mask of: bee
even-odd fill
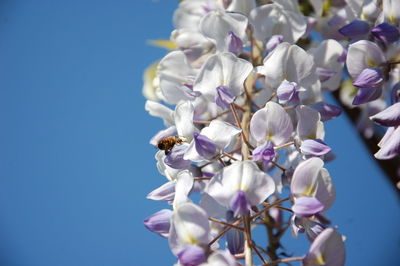
[[[170,151],[171,151],[175,144],[181,144],[183,141],[180,137],[176,136],[172,136],[160,140],[157,145],[158,149],[163,150],[164,150],[166,155],[168,155]]]

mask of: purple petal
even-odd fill
[[[240,54],[242,52],[243,48],[243,43],[241,39],[231,31],[230,30],[228,34],[229,42],[228,51],[236,55]]]
[[[384,110],[370,117],[371,120],[380,125],[389,127],[392,126],[399,126],[400,124],[400,103],[395,103]]]
[[[328,80],[337,73],[336,71],[320,67],[317,67],[316,70],[316,72],[318,76],[320,81],[323,82]]]
[[[283,42],[283,36],[281,35],[273,35],[269,40],[266,45],[266,50],[269,52],[273,51],[279,44]]]
[[[242,191],[243,190],[238,190],[234,195],[231,200],[230,203],[230,209],[234,212],[235,216],[240,215],[245,215],[249,213],[250,207],[250,203],[247,196],[246,192]]]
[[[378,159],[384,160],[393,158],[400,155],[400,127],[398,127],[393,131],[389,129],[391,129],[390,127],[385,135],[385,140],[380,149],[374,156]],[[387,137],[386,134],[390,133]]]
[[[378,68],[365,68],[355,80],[352,84],[357,87],[368,88],[376,88],[380,87],[383,83],[384,80],[382,71]]]
[[[366,21],[360,20],[354,20],[338,30],[343,36],[344,36],[352,38],[359,37],[363,35],[368,34],[369,30],[369,25]]]
[[[175,196],[175,189],[176,183],[175,181],[171,181],[164,184],[151,192],[147,195],[147,198],[152,200],[171,201],[173,201]]]
[[[399,101],[400,95],[400,82],[399,82],[397,83],[393,86],[393,87],[391,91],[391,104],[397,103]]]
[[[244,239],[245,241],[244,233],[241,231],[233,229],[230,229],[226,234],[227,245],[229,250],[231,254],[238,254],[243,252],[244,250]],[[232,211],[228,211],[227,214],[227,221],[228,223],[232,223],[236,221],[234,217],[234,213]]]
[[[347,58],[346,59],[346,63],[347,69],[349,73],[353,79],[357,78],[365,68],[380,66],[379,65],[386,62],[385,56],[381,48],[375,43],[370,41],[365,40],[361,40],[357,42],[349,45]]]
[[[216,146],[212,140],[205,136],[197,133],[194,134],[195,147],[198,154],[206,159],[210,159],[214,157],[216,154]]]
[[[234,99],[234,97],[230,88],[226,86],[218,86],[216,89],[217,93],[215,95],[215,101],[218,106],[224,109],[229,107],[230,104],[233,103]]]
[[[192,85],[184,84],[184,85],[180,87],[180,88],[187,98],[192,101],[196,99],[195,98],[200,96],[201,94],[201,93],[197,91],[193,91],[193,87]]]
[[[294,82],[290,82],[286,80],[284,80],[277,89],[277,94],[279,101],[279,103],[284,104],[288,103],[289,102],[293,99],[296,98],[297,94],[298,85]]]
[[[348,50],[347,49],[343,49],[343,51],[341,55],[337,58],[337,62],[342,63],[346,62],[347,54]]]
[[[184,160],[183,158],[185,153],[187,149],[187,146],[181,145],[175,145],[172,150],[168,153],[164,160],[164,163],[172,168],[177,169],[185,169],[191,165],[191,161],[189,160]]]
[[[398,29],[394,26],[388,23],[384,22],[385,23],[380,24],[372,29],[371,32],[374,36],[386,44],[395,42],[400,39],[400,34]]]
[[[332,149],[321,140],[317,139],[308,139],[304,141],[303,141],[300,148],[301,152],[306,155],[321,156],[326,154],[330,152],[331,150]]]
[[[185,266],[196,266],[202,263],[206,262],[206,256],[204,251],[202,247],[192,245],[187,247],[183,250],[177,254],[180,263]]]
[[[359,88],[355,97],[353,100],[352,104],[354,105],[358,105],[362,104],[375,100],[381,96],[382,90],[373,88]]]
[[[273,146],[271,142],[267,143],[264,143],[264,144],[257,147],[253,152],[253,160],[267,163],[271,162],[274,158],[275,156],[275,152]]]
[[[324,122],[337,117],[341,114],[342,110],[342,109],[334,105],[326,103],[327,102],[318,102],[314,104],[311,107],[319,112],[321,116],[321,121]]]
[[[313,242],[318,235],[327,227],[322,224],[317,222],[311,221],[305,229],[305,232],[310,242]]]
[[[170,228],[171,221],[172,211],[168,209],[163,209],[146,218],[144,222],[145,227],[151,231],[165,237],[167,236]]]
[[[324,209],[325,206],[319,200],[314,197],[301,197],[295,199],[295,203],[292,207],[292,209],[297,216],[304,217],[309,217],[314,215],[320,212]]]

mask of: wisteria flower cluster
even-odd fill
[[[160,150],[156,153],[157,169],[166,179],[165,183],[148,194],[149,199],[166,202],[166,208],[146,218],[144,223],[148,229],[168,239],[169,247],[178,260],[177,265],[252,265],[259,263],[267,265],[299,261],[304,265],[344,265],[345,259],[344,237],[325,215],[335,201],[335,189],[330,175],[324,164],[335,158],[330,147],[324,140],[324,123],[340,115],[341,108],[324,101],[323,92],[340,91],[343,102],[362,109],[358,127],[366,134],[374,129],[373,122],[388,128],[379,145],[380,149],[374,156],[381,159],[389,159],[400,154],[400,117],[398,52],[400,0],[311,0],[307,1],[287,0],[260,1],[252,0],[185,0],[180,2],[172,20],[176,28],[171,34],[170,41],[158,41],[157,44],[170,49],[166,56],[146,70],[143,92],[147,99],[145,107],[150,114],[162,119],[166,128],[157,133],[149,142]],[[283,252],[280,239],[288,230],[295,239],[300,232],[306,235],[310,243],[309,252],[300,257],[289,257]],[[253,238],[254,228],[264,226],[268,236],[264,249]]]

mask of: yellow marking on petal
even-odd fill
[[[316,139],[316,131],[312,132],[305,138],[310,139]]]
[[[392,13],[388,16],[388,20],[390,24],[395,24],[393,25],[397,24],[397,18],[394,12],[390,12]]]
[[[144,85],[142,91],[143,95],[148,99],[152,100],[157,101],[159,100],[156,94],[156,91],[157,87],[153,85],[155,84],[153,82],[156,77],[156,73],[158,64],[160,62],[155,62],[147,68],[146,68],[144,73],[143,76]]]
[[[268,134],[266,137],[267,140],[272,140],[272,139],[274,135],[274,133],[271,129],[270,131],[269,129]]]
[[[197,245],[198,243],[197,239],[191,235],[189,234],[184,237],[184,242],[190,245]]]
[[[326,260],[324,255],[323,254],[319,254],[315,259],[314,262],[319,265],[324,265],[326,264]]]
[[[303,191],[301,195],[303,196],[307,196],[311,197],[315,195],[316,190],[316,186],[315,185],[311,185],[309,186]]]
[[[164,48],[168,50],[176,50],[178,47],[176,43],[172,41],[168,40],[164,40],[160,39],[161,40],[152,40],[148,41],[149,44],[154,46]]]
[[[366,62],[368,67],[370,68],[377,67],[379,64],[371,58],[367,58],[367,62]]]

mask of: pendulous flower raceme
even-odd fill
[[[331,147],[325,141],[324,123],[339,116],[341,108],[324,101],[324,92],[340,91],[342,102],[361,109],[358,128],[368,135],[375,130],[374,123],[388,128],[374,157],[381,159],[389,159],[400,155],[400,99],[399,38],[400,9],[399,1],[349,0],[336,2],[319,0],[302,1],[290,0],[258,1],[254,0],[185,0],[180,2],[173,16],[175,28],[169,42],[158,42],[172,50],[155,65],[146,70],[143,92],[147,99],[145,109],[153,116],[161,118],[165,126],[149,142],[156,147],[160,141],[169,141],[169,149],[158,151],[155,156],[157,168],[166,181],[147,195],[149,199],[166,202],[165,209],[150,215],[144,222],[148,229],[168,239],[169,247],[177,259],[177,265],[274,265],[296,261],[306,265],[345,265],[344,238],[326,216],[326,212],[335,202],[335,187],[325,164],[334,158]],[[299,257],[286,257],[282,251],[281,238],[290,229],[294,238],[304,232],[310,243],[309,252]],[[255,227],[265,227],[268,236],[265,243],[255,243]]]

